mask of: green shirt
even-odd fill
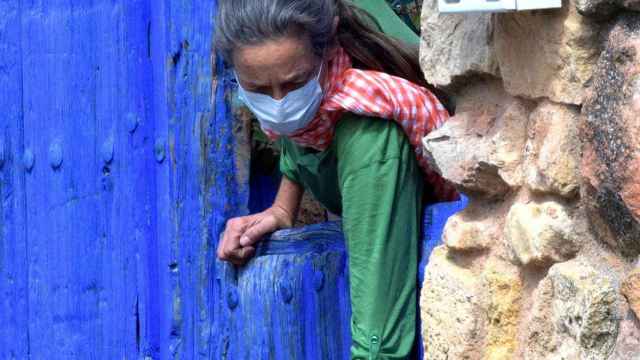
[[[341,215],[349,259],[352,318],[352,359],[409,358],[414,344],[416,325],[416,292],[418,247],[422,201],[423,178],[410,144],[402,129],[393,121],[346,114],[337,124],[333,141],[328,149],[320,152],[301,147],[286,139],[281,140],[282,153],[280,163],[282,173],[291,180],[305,187],[331,212]]]

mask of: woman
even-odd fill
[[[303,191],[308,190],[330,211],[342,216],[349,260],[352,313],[352,358],[365,359],[391,358],[398,359],[411,357],[415,339],[416,323],[416,281],[421,210],[426,191],[442,199],[452,198],[456,193],[429,169],[421,152],[419,139],[448,119],[449,113],[427,87],[419,68],[417,51],[382,34],[370,16],[343,0],[221,0],[217,22],[216,47],[234,68],[241,100],[253,111],[268,136],[280,139],[282,181],[274,205],[262,213],[230,220],[218,248],[218,257],[239,265],[249,260],[255,253],[255,245],[264,235],[279,229],[291,227],[295,219]]]

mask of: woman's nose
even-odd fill
[[[285,91],[282,87],[278,86],[277,87],[273,87],[272,90],[271,97],[276,100],[280,100],[284,98],[286,96],[286,92]]]

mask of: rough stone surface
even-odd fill
[[[468,77],[469,75],[486,74],[495,75],[499,74],[498,64],[493,49],[493,23],[491,14],[467,14],[463,15],[449,14],[439,14],[436,0],[426,0],[423,5],[421,53],[420,60],[426,79],[436,85],[445,86],[451,85],[456,79]]]
[[[532,326],[527,339],[527,347],[525,351],[525,359],[574,359],[597,360],[608,359],[614,349],[618,335],[622,316],[620,308],[621,299],[610,276],[578,261],[571,261],[566,263],[553,265],[548,275],[540,284],[535,295],[536,299],[529,322]]]
[[[525,359],[543,359],[552,358],[550,355],[558,351],[559,340],[556,334],[554,315],[552,311],[552,302],[554,294],[553,282],[547,278],[542,281],[535,290],[532,295],[533,301],[530,314],[526,321],[525,341],[523,353]]]
[[[639,279],[640,257],[640,74],[640,14],[627,12],[633,1],[565,0],[562,10],[533,11],[493,15],[494,43],[469,44],[452,40],[451,35],[462,36],[476,17],[464,15],[446,18],[426,9],[422,27],[433,26],[423,39],[436,49],[446,49],[447,43],[494,50],[501,70],[489,76],[477,76],[466,61],[477,61],[478,57],[459,58],[469,51],[461,48],[426,60],[423,42],[423,65],[428,62],[433,77],[442,79],[456,98],[458,115],[422,140],[432,166],[471,198],[469,207],[449,220],[443,234],[444,246],[436,251],[427,269],[428,278],[422,291],[421,306],[427,359],[624,360],[640,360]],[[475,25],[479,37],[486,29],[485,25]],[[601,16],[589,12],[588,8],[603,10]]]
[[[614,351],[609,358],[609,360],[640,360],[640,327],[638,327],[638,318],[632,313],[628,311],[628,315],[621,321],[619,329],[618,342],[616,343]]]
[[[576,232],[576,226],[564,206],[555,202],[550,201],[541,203],[532,202],[525,204],[518,203],[514,204],[507,217],[505,233],[506,245],[510,252],[515,263],[525,265],[541,265],[569,260],[577,253],[578,249],[574,236]]]
[[[446,178],[451,181],[471,197],[500,198],[506,194],[514,187],[521,186],[523,177],[521,164],[526,140],[526,131],[529,111],[525,103],[514,99],[502,107],[497,114],[473,112],[462,113],[455,116],[442,127],[425,137],[423,143],[433,166]]]
[[[526,183],[531,190],[540,193],[551,193],[560,195],[567,198],[573,198],[579,194],[580,173],[580,162],[581,142],[579,136],[579,111],[576,107],[555,104],[545,100],[531,115],[526,155],[527,159],[527,168]]]
[[[626,15],[621,17],[608,39],[608,46],[601,56],[595,76],[593,88],[583,109],[583,132],[582,136],[585,140],[582,171],[586,181],[585,194],[592,211],[594,225],[603,237],[608,237],[615,240],[612,245],[626,256],[634,257],[640,254],[640,183],[637,178],[640,164],[640,123],[637,118],[640,111],[640,15]],[[604,226],[598,226],[601,218]]]
[[[582,104],[587,84],[591,77],[599,54],[600,43],[597,41],[599,29],[592,21],[578,14],[574,6],[565,6],[558,10],[531,12],[522,12],[497,15],[495,34],[495,48],[505,88],[512,94],[532,98],[548,98],[558,103]]]
[[[490,360],[507,360],[512,359],[518,345],[517,333],[521,309],[521,299],[524,284],[517,268],[496,258],[490,258],[485,264],[482,276],[483,293],[487,295],[485,309],[488,319],[484,354],[483,359]]]
[[[460,251],[467,251],[482,250],[487,248],[495,241],[497,230],[491,219],[475,220],[477,219],[468,219],[468,214],[464,211],[451,217],[448,221],[443,232],[443,243],[450,249]]]
[[[421,312],[424,325],[422,333],[425,344],[425,358],[436,360],[454,359],[469,360],[480,359],[481,355],[478,351],[481,339],[481,331],[483,324],[481,308],[476,294],[480,285],[479,281],[474,273],[458,266],[449,258],[446,248],[440,247],[435,249],[430,259],[430,263],[425,275],[425,284],[421,298]]]
[[[640,319],[640,268],[633,271],[627,278],[623,283],[621,290],[622,293],[628,301],[631,308],[638,319]]]

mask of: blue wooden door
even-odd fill
[[[240,359],[345,358],[349,349],[349,308],[344,249],[335,223],[278,235],[248,268],[238,270],[215,261],[215,247],[228,218],[248,213],[248,159],[238,151],[243,145],[242,124],[235,121],[228,105],[232,76],[212,52],[216,1],[166,0],[0,0],[0,229],[0,359]],[[431,225],[426,250],[438,242],[440,231]],[[445,214],[434,221],[441,228]]]
[[[212,358],[215,331],[212,326],[217,306],[213,257],[217,236],[227,217],[244,212],[246,192],[236,178],[231,121],[223,100],[214,112],[215,90],[222,96],[225,86],[217,86],[212,51],[213,18],[216,2],[130,0],[0,0],[0,170],[0,359],[59,359]]]

